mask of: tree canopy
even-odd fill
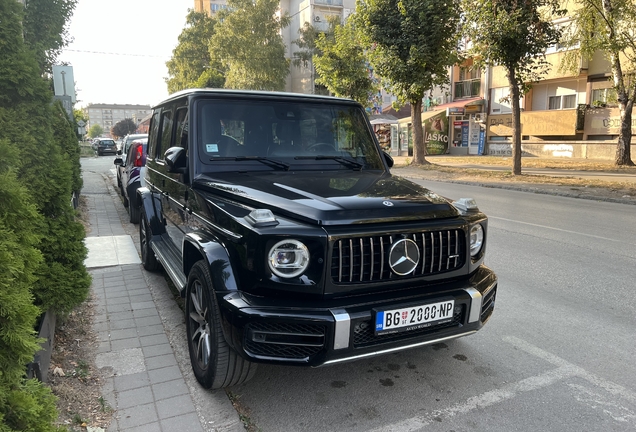
[[[137,126],[134,121],[130,117],[120,121],[113,125],[110,131],[112,137],[123,137],[127,135],[136,132]]]
[[[209,49],[209,42],[213,34],[216,21],[204,12],[198,12],[190,10],[186,18],[186,26],[178,37],[178,44],[173,51],[172,57],[166,64],[169,76],[166,80],[169,93],[193,87],[223,87],[224,81],[224,73],[220,62],[211,60]]]
[[[227,72],[225,87],[237,89],[272,90],[278,91],[283,90],[289,70],[290,61],[285,56],[285,47],[280,30],[289,25],[290,19],[287,14],[278,15],[280,2],[276,0],[228,0],[228,8],[217,13],[218,19],[209,47],[211,59],[220,61]]]
[[[426,163],[423,130],[421,118],[422,100],[425,92],[431,90],[436,86],[448,83],[448,67],[456,63],[457,32],[459,20],[459,0],[366,0],[357,2],[357,11],[352,15],[361,41],[376,75],[380,77],[383,86],[397,97],[400,104],[410,102],[414,144],[414,164]]]
[[[572,24],[565,32],[564,45],[579,48],[571,49],[564,58],[563,66],[569,69],[578,69],[578,61],[581,55],[589,60],[599,51],[603,53],[610,63],[613,87],[616,91],[620,112],[620,128],[615,158],[615,164],[633,166],[631,158],[632,123],[633,106],[636,99],[636,81],[633,74],[636,70],[636,35],[633,30],[636,22],[636,3],[632,0],[575,0],[576,7],[572,17]]]
[[[72,15],[78,0],[27,0],[23,25],[25,43],[34,50],[41,73],[51,72],[52,66],[64,47],[72,40],[67,31],[66,26]]]
[[[320,33],[315,41],[316,50],[313,59],[318,75],[316,83],[324,85],[336,96],[349,98],[355,100],[365,106],[370,106],[371,95],[378,90],[371,77],[364,50],[358,40],[352,20],[348,20],[343,26],[335,22],[331,23],[332,32]]]
[[[102,126],[98,124],[95,124],[90,127],[88,131],[88,135],[90,138],[94,138],[98,137],[102,135],[104,131]]]
[[[552,23],[554,19],[564,15],[566,11],[562,9],[560,0],[463,0],[464,22],[463,33],[473,46],[467,51],[475,60],[475,65],[501,66],[505,69],[509,84],[512,109],[513,135],[513,174],[517,175],[521,174],[521,148],[520,97],[528,91],[532,82],[538,81],[549,65],[545,60],[545,52],[548,47],[557,43],[560,37],[561,30]]]

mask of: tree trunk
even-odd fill
[[[512,171],[513,175],[521,175],[521,165],[522,167],[521,158],[522,153],[521,144],[521,130],[520,113],[521,115],[519,99],[520,101],[520,91],[519,86],[516,81],[516,72],[514,68],[510,67],[507,69],[510,88],[510,94],[512,109],[512,127],[513,131],[512,140],[512,158],[513,162]]]
[[[413,164],[426,164],[430,163],[426,159],[426,146],[425,148],[422,120],[422,98],[419,98],[415,101],[411,101],[411,120],[413,131]]]
[[[635,165],[631,158],[632,119],[633,100],[629,99],[627,103],[620,103],[620,115],[621,123],[615,159],[615,164],[619,166],[633,166]]]

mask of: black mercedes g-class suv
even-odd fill
[[[149,271],[163,267],[185,299],[188,342],[193,372],[205,388],[219,388],[242,383],[253,375],[257,362],[287,365],[322,366],[430,344],[472,334],[481,328],[493,312],[498,278],[484,263],[488,219],[469,198],[451,202],[425,188],[389,173],[394,160],[381,150],[362,106],[349,100],[330,97],[268,92],[213,90],[185,90],[154,107],[150,126],[145,187],[138,190],[141,214],[140,233],[143,266]]]

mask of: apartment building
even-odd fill
[[[87,129],[96,124],[100,125],[104,130],[104,136],[110,136],[110,129],[118,122],[127,118],[132,119],[138,125],[144,118],[150,114],[152,108],[148,105],[128,105],[106,104],[89,104],[83,110],[87,114],[88,120]]]
[[[355,8],[355,0],[280,0],[280,8],[283,13],[288,13],[291,18],[291,24],[282,30],[282,35],[285,46],[286,57],[291,60],[298,47],[292,42],[300,38],[299,30],[303,28],[305,23],[309,23],[318,30],[328,30],[328,17],[337,16],[343,22]],[[326,88],[315,84],[315,67],[311,64],[306,67],[297,67],[292,65],[286,83],[286,91],[308,94],[327,94]],[[227,7],[226,0],[194,0],[194,9],[199,12],[206,12],[211,15]]]

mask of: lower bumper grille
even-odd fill
[[[496,286],[483,298],[482,303],[480,318],[483,323],[489,318],[492,313],[494,309],[496,294],[497,287]]]
[[[461,325],[464,321],[466,305],[457,305],[454,310],[453,320],[451,322],[420,329],[398,333],[378,335],[376,336],[374,332],[374,324],[372,320],[356,323],[354,330],[353,344],[354,348],[360,348],[367,347],[383,343],[398,341],[439,331],[445,328],[455,327]]]
[[[245,334],[244,346],[246,351],[253,355],[274,358],[292,360],[303,360],[320,352],[325,347],[325,334],[326,330],[325,325],[276,323],[264,323],[260,322],[248,324]]]

